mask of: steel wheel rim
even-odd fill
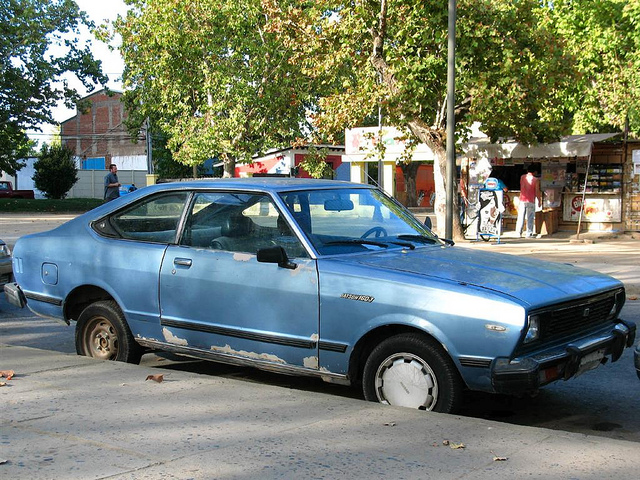
[[[428,410],[432,410],[436,405],[438,398],[438,384],[434,371],[422,358],[410,353],[403,352],[391,355],[381,363],[377,370],[375,378],[375,388],[378,399],[381,403],[398,406]]]
[[[119,343],[116,329],[110,321],[103,317],[96,317],[88,324],[85,330],[84,343],[85,349],[89,356],[105,360],[114,360],[117,356]]]

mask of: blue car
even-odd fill
[[[626,296],[622,283],[609,276],[576,267],[462,248],[440,239],[401,205],[372,186],[325,180],[253,178],[160,184],[139,190],[101,206],[53,230],[20,238],[14,248],[15,282],[4,287],[8,298],[14,305],[27,306],[36,314],[74,322],[77,354],[134,363],[147,351],[162,351],[293,375],[316,376],[326,381],[360,386],[367,401],[451,413],[460,406],[464,389],[511,394],[533,392],[552,381],[569,379],[610,359],[615,361],[634,340],[636,325],[618,318]]]
[[[131,193],[136,190],[137,190],[137,187],[133,184],[122,184],[119,188],[119,192],[120,196],[122,196]]]

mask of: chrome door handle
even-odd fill
[[[174,258],[174,262],[173,260],[174,265],[187,267],[191,267],[192,265],[192,259],[185,258],[181,258],[177,257],[179,258]]]

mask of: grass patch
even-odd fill
[[[92,209],[102,204],[104,200],[93,198],[72,198],[63,200],[45,199],[0,199],[0,212],[11,213],[83,213]]]

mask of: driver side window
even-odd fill
[[[256,254],[259,249],[277,245],[282,246],[291,258],[308,256],[306,251],[285,220],[267,195],[224,192],[204,192],[196,194],[186,222],[181,244],[201,248]]]

